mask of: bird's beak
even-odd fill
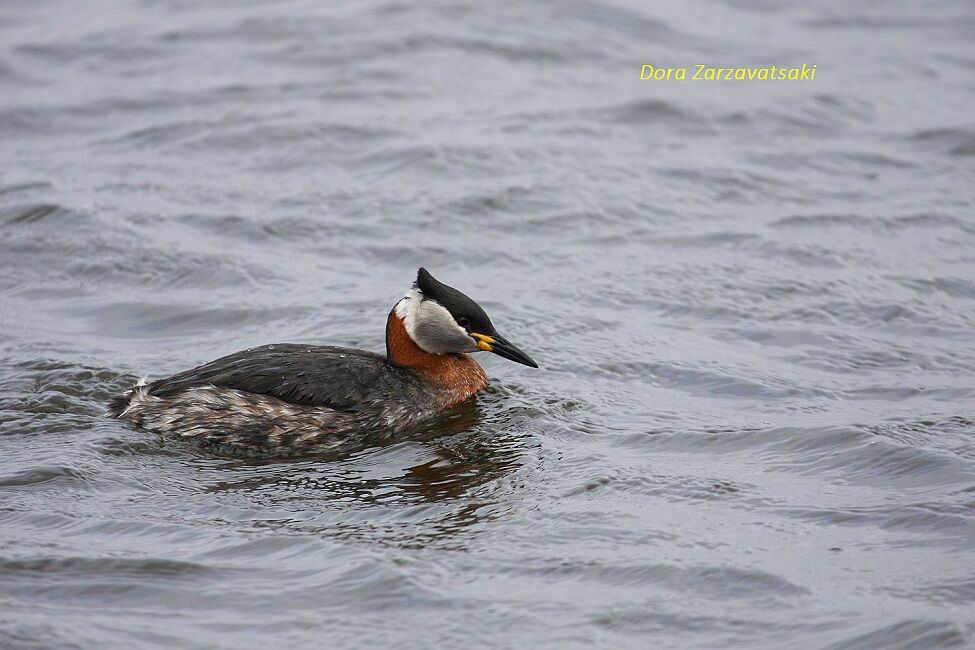
[[[470,336],[476,340],[478,349],[495,353],[505,358],[534,368],[538,368],[537,363],[533,361],[530,357],[504,338],[497,334],[490,336],[471,332]]]

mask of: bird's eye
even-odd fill
[[[458,324],[465,329],[469,329],[470,325],[470,322],[468,318],[464,317],[460,317],[456,320]]]

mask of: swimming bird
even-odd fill
[[[489,385],[487,375],[469,353],[487,351],[536,369],[538,365],[526,354],[499,334],[483,309],[467,295],[435,279],[425,268],[419,268],[413,286],[389,313],[386,326],[386,355],[350,348],[293,344],[272,344],[240,351],[203,365],[150,383],[143,380],[111,401],[108,414],[153,432],[170,433],[228,453],[251,456],[267,456],[338,452],[389,441],[438,413],[464,402]]]

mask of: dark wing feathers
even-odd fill
[[[275,344],[238,352],[201,366],[152,383],[149,387],[149,393],[166,399],[194,386],[211,385],[272,396],[292,403],[309,406],[325,406],[338,410],[354,410],[359,405],[415,389],[415,382],[410,381],[405,370],[389,363],[384,356],[365,351],[339,347],[286,344]]]

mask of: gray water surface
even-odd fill
[[[975,12],[962,1],[858,3],[684,2],[198,2],[41,0],[0,5],[0,648],[260,647],[953,648],[975,644]],[[491,391],[398,444],[331,460],[256,462],[219,456],[103,418],[105,399],[140,376],[161,377],[245,347],[278,342],[335,344],[382,350],[385,316],[422,266],[481,301],[501,331],[541,363],[538,370],[479,355],[494,382]],[[640,65],[691,66],[698,62],[727,66],[817,64],[814,82],[639,82]]]

